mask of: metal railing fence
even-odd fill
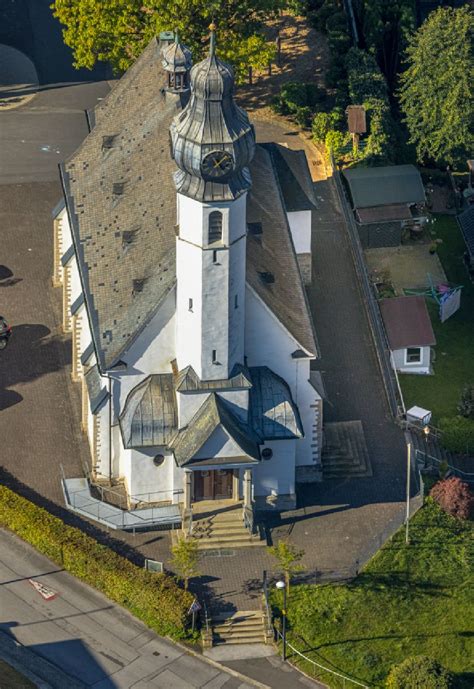
[[[343,689],[353,686],[361,687],[364,689],[369,689],[369,686],[344,674],[327,667],[310,658],[297,649],[287,639],[286,645],[291,651],[316,668],[337,678],[342,681],[342,685]],[[281,631],[276,629],[277,638],[283,639]]]

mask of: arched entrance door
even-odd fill
[[[194,472],[194,501],[205,500],[231,499],[233,495],[233,469],[220,469],[218,470],[199,470]]]

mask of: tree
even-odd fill
[[[415,143],[418,160],[422,162],[433,161],[439,165],[465,166],[474,149],[474,95],[472,75],[474,71],[473,42],[474,26],[474,13],[470,7],[464,6],[458,9],[442,7],[432,13],[415,34],[410,38],[406,54],[408,68],[401,75],[400,103],[410,135],[410,143]]]
[[[474,420],[474,384],[470,384],[466,385],[462,393],[460,401],[457,408],[460,414],[464,417],[469,419]]]
[[[189,579],[201,575],[198,569],[199,555],[197,541],[191,538],[187,539],[181,536],[176,544],[171,547],[172,553],[171,564],[177,575],[184,583],[185,590],[188,590]]]
[[[437,502],[444,511],[451,515],[460,519],[468,519],[471,513],[473,504],[473,498],[468,484],[456,477],[452,477],[437,482],[433,487],[430,492],[431,497]]]
[[[387,679],[387,689],[451,689],[452,685],[452,676],[440,663],[426,656],[421,655],[408,658],[398,665],[392,668]]]
[[[277,544],[268,548],[269,553],[277,560],[278,566],[284,575],[287,591],[289,591],[290,586],[290,582],[294,575],[300,572],[304,571],[305,567],[300,562],[300,561],[304,555],[304,550],[299,550],[294,546],[284,540],[280,540]]]
[[[140,54],[152,38],[163,30],[177,29],[182,39],[193,51],[195,61],[202,57],[207,47],[208,26],[214,18],[218,23],[218,47],[220,56],[234,65],[238,78],[242,79],[250,68],[264,68],[275,55],[275,44],[267,42],[262,32],[263,23],[276,15],[286,5],[286,0],[179,0],[170,3],[165,0],[56,0],[51,6],[54,16],[64,25],[63,36],[65,43],[73,49],[75,67],[85,67],[91,69],[97,61],[108,61],[117,72],[126,70]]]

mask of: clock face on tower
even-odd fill
[[[219,179],[227,176],[232,172],[234,165],[234,160],[232,155],[225,151],[219,150],[215,150],[206,155],[201,162],[201,171],[203,175],[211,179]]]

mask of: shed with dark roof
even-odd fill
[[[392,363],[397,370],[407,373],[430,373],[430,347],[437,343],[424,297],[418,296],[404,296],[394,298],[382,299],[379,303],[390,349],[392,353]]]

